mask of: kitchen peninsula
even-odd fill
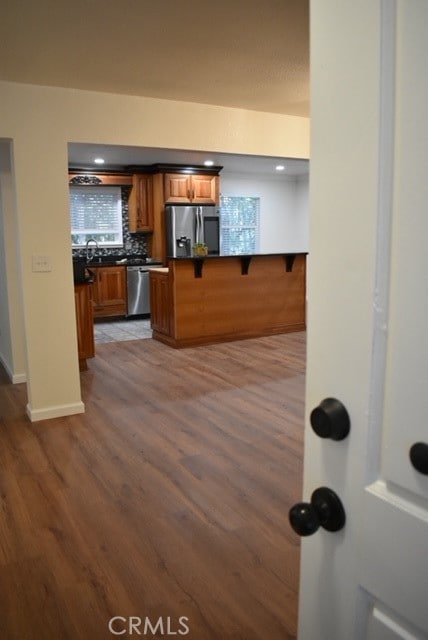
[[[153,338],[177,348],[304,330],[306,310],[306,253],[287,253],[283,254],[269,254],[170,258],[168,267],[150,269],[150,277]]]

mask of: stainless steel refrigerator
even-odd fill
[[[209,255],[219,255],[220,251],[220,215],[217,206],[211,205],[198,206],[186,205],[169,205],[165,206],[166,218],[167,257],[191,257],[194,243],[203,243],[207,245]]]

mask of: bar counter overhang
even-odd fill
[[[228,256],[218,256],[169,258],[168,268],[151,269],[151,305],[153,338],[177,348],[278,334],[304,330],[306,325],[306,253],[283,253]]]

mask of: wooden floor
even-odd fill
[[[134,637],[184,637],[193,640],[287,640],[296,636],[299,540],[289,526],[286,512],[301,496],[305,333],[298,333],[176,351],[152,339],[97,345],[97,357],[89,362],[89,370],[81,374],[86,414],[30,424],[25,415],[26,385],[11,385],[0,367],[0,640],[91,640]],[[110,618],[122,616],[111,624],[117,634],[125,628],[131,615],[135,624],[132,634],[113,635],[108,628]]]

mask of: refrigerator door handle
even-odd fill
[[[203,242],[202,235],[202,215],[201,208],[197,206],[196,211],[196,243],[200,243]]]
[[[204,222],[203,209],[201,205],[200,210],[200,219],[201,237],[201,242],[204,243],[205,243],[205,239]]]

